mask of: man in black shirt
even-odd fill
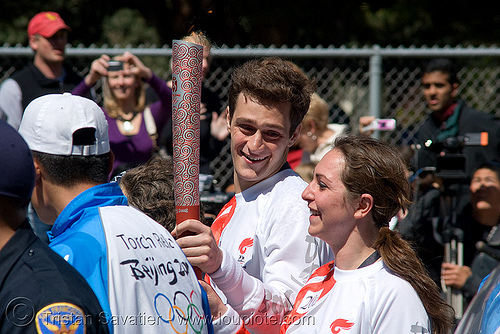
[[[436,283],[440,284],[441,264],[444,253],[444,246],[449,240],[449,234],[456,226],[451,218],[461,215],[470,201],[469,190],[470,177],[479,166],[494,160],[500,160],[500,123],[491,113],[475,110],[458,98],[459,78],[454,64],[450,59],[438,58],[429,61],[422,71],[422,89],[425,100],[430,112],[426,120],[417,133],[417,141],[420,146],[413,163],[420,176],[419,180],[418,194],[410,208],[407,216],[398,223],[398,229],[405,238],[414,242],[420,256]],[[465,145],[464,137],[473,135],[481,138],[481,134],[487,134],[487,146],[470,141]],[[438,173],[430,173],[434,167]]]
[[[417,140],[421,147],[418,151],[417,167],[438,167],[437,158],[443,145],[445,153],[461,153],[466,156],[465,171],[466,176],[470,177],[473,171],[482,164],[494,160],[498,160],[500,156],[500,124],[493,114],[476,110],[466,105],[466,103],[458,98],[458,92],[459,82],[454,64],[450,60],[441,58],[432,60],[423,68],[422,87],[427,105],[431,112],[426,121],[420,128],[417,134]],[[470,141],[462,147],[464,143],[464,136],[471,134],[478,135],[482,133],[488,133],[487,145],[481,145]],[[458,146],[445,145],[449,139],[457,139],[450,142]]]
[[[4,81],[0,87],[0,118],[18,130],[25,109],[30,102],[36,98],[48,94],[70,92],[82,79],[72,68],[64,65],[66,44],[68,43],[68,33],[71,29],[62,19],[58,13],[52,12],[40,12],[31,19],[28,25],[27,32],[29,39],[29,44],[35,54],[33,60],[24,68],[16,72],[9,78]],[[48,243],[46,232],[51,228],[40,221],[30,205],[28,216],[30,223],[36,235],[43,241]]]
[[[82,79],[77,73],[68,66],[64,66],[65,54],[65,48],[68,41],[68,33],[70,29],[56,12],[41,12],[34,16],[29,22],[27,31],[29,39],[29,44],[34,53],[33,61],[21,70],[15,73],[12,77],[5,80],[0,87],[0,116],[16,129],[18,129],[25,108],[32,100],[43,95],[57,93],[70,92]]]

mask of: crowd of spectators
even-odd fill
[[[0,165],[0,256],[6,272],[0,279],[0,332],[39,332],[72,330],[93,333],[163,333],[172,330],[187,333],[294,333],[346,329],[361,333],[406,332],[448,333],[459,321],[471,302],[475,303],[483,281],[490,293],[496,288],[488,276],[500,262],[500,122],[492,114],[474,109],[458,97],[460,80],[452,60],[432,59],[421,71],[422,91],[430,113],[415,137],[415,145],[397,147],[373,138],[368,126],[375,117],[361,117],[357,132],[347,123],[331,123],[331,107],[316,91],[315,83],[291,62],[273,57],[249,60],[232,71],[227,107],[207,85],[202,84],[200,107],[200,176],[211,181],[211,162],[229,142],[234,176],[220,212],[206,212],[202,206],[199,218],[176,222],[172,156],[172,83],[159,78],[136,55],[127,52],[112,58],[105,54],[94,60],[83,79],[65,64],[65,49],[71,29],[56,12],[41,12],[30,21],[27,29],[34,60],[0,85],[0,148],[9,161]],[[203,32],[194,32],[181,39],[203,46],[202,77],[209,73],[211,42]],[[104,95],[102,106],[92,100],[95,84],[101,81]],[[30,304],[30,315],[19,315],[15,309],[20,298]],[[322,320],[305,326],[304,318],[312,316]],[[487,140],[471,143],[478,136]],[[51,316],[58,311],[64,318]],[[449,296],[459,294],[458,302]]]

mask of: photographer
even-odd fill
[[[500,231],[498,227],[500,220],[500,164],[495,162],[482,165],[474,172],[470,184],[470,203],[458,219],[460,228],[464,231],[464,265],[460,266],[456,264],[442,263],[442,279],[446,285],[462,291],[467,305],[477,291],[482,280],[486,276],[498,265],[500,260],[496,254],[500,252]],[[484,243],[476,250],[479,241]]]
[[[172,93],[163,80],[159,78],[134,55],[126,51],[123,55],[115,57],[116,65],[110,66],[110,56],[104,55],[93,61],[89,73],[84,79],[72,92],[75,95],[85,96],[88,92],[99,80],[103,78],[104,105],[103,109],[109,126],[109,135],[110,145],[115,157],[112,176],[122,171],[146,162],[150,159],[157,146],[155,135],[161,132],[167,122],[171,118],[172,110]],[[155,91],[160,99],[146,107],[144,83],[148,83]],[[156,133],[150,133],[148,119],[153,120]]]
[[[459,149],[462,144],[460,139],[471,133],[475,134],[488,133],[488,142],[486,146],[476,145],[466,145],[460,148],[467,159],[465,170],[468,177],[479,165],[499,158],[500,138],[500,124],[491,114],[475,110],[469,107],[462,101],[457,99],[459,83],[454,65],[449,59],[433,59],[423,68],[422,83],[423,91],[427,105],[431,112],[426,121],[420,128],[417,134],[417,141],[420,146],[418,151],[416,164],[418,169],[425,167],[436,167],[438,153],[427,144],[431,142],[442,142],[450,138],[457,138]]]
[[[457,99],[459,83],[454,65],[449,59],[433,59],[423,68],[422,87],[426,102],[431,112],[417,134],[418,148],[412,163],[419,176],[415,178],[416,196],[405,220],[399,223],[398,228],[405,238],[413,241],[419,249],[419,254],[433,277],[438,282],[440,278],[441,263],[443,254],[442,226],[443,220],[449,218],[444,215],[441,209],[445,190],[454,192],[456,202],[452,214],[459,214],[469,201],[469,191],[467,186],[472,171],[482,164],[499,158],[500,126],[493,115],[469,108],[464,102]],[[447,179],[443,188],[443,179],[436,176],[434,172],[438,166],[438,158],[446,162],[448,158],[452,159],[444,168],[461,172],[461,178]],[[488,135],[488,146],[465,145],[466,134],[471,134],[479,135],[486,131]],[[458,165],[451,157],[460,154],[460,162]]]

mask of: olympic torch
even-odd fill
[[[178,224],[188,219],[200,219],[199,172],[200,134],[200,117],[201,95],[203,46],[179,40],[174,40],[172,51],[172,102],[173,144],[174,184],[174,193],[176,217],[176,223]],[[201,272],[195,268],[198,277],[201,278]]]

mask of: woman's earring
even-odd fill
[[[309,131],[308,133],[307,131],[307,136],[311,137],[312,140],[316,140],[317,138],[317,136],[313,134],[313,133]]]

